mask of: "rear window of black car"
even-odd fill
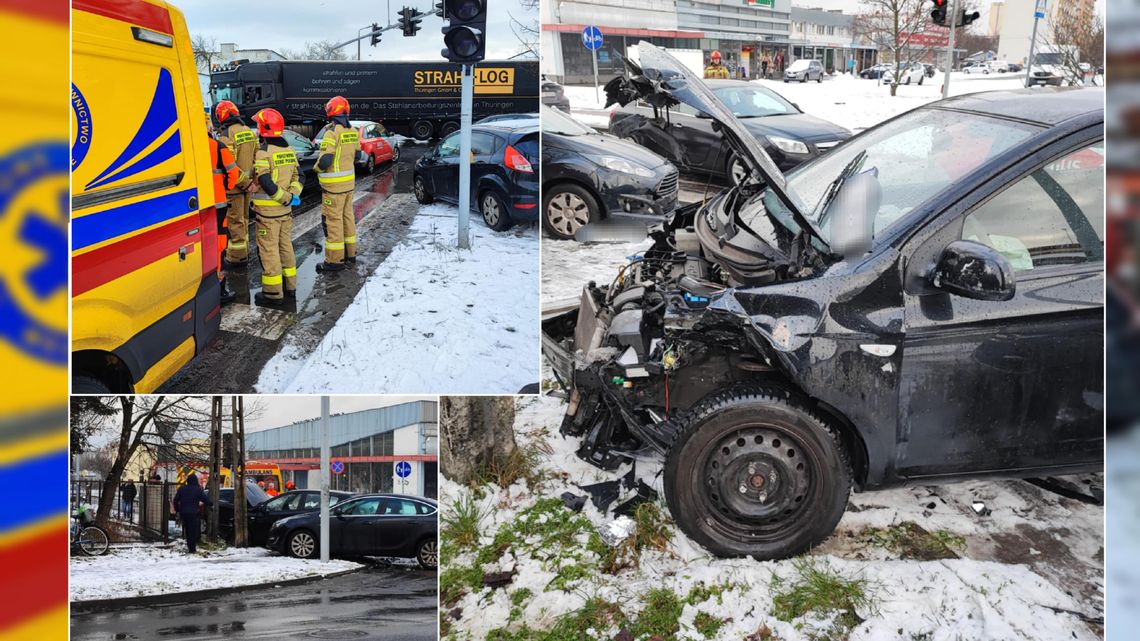
[[[529,134],[520,138],[513,146],[518,151],[528,160],[533,163],[537,163],[539,159],[540,153],[539,137],[536,132],[535,134]]]

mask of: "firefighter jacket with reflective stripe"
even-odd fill
[[[253,177],[253,164],[257,149],[257,134],[246,125],[239,123],[235,123],[223,128],[223,133],[219,135],[219,139],[230,151],[234,157],[240,172],[238,180],[229,186],[228,193],[232,194],[243,191]]]
[[[289,147],[266,144],[257,151],[253,165],[255,181],[263,175],[269,175],[272,181],[278,188],[272,196],[259,189],[252,194],[251,204],[258,216],[273,218],[290,214],[293,195],[300,196],[302,188],[296,154]]]
[[[213,166],[214,198],[215,208],[221,209],[227,206],[227,190],[235,188],[240,176],[240,171],[230,150],[212,136],[208,138]]]
[[[711,64],[704,69],[704,78],[709,79],[726,79],[730,78],[728,68],[723,65]]]
[[[318,159],[318,178],[323,190],[329,193],[343,193],[353,191],[354,187],[356,153],[360,148],[358,131],[334,123],[326,131],[320,143],[321,155]],[[323,172],[319,166],[326,164],[321,162],[321,157],[332,154],[331,164]]]

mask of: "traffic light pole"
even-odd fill
[[[946,67],[944,74],[942,93],[942,99],[948,98],[950,80],[950,76],[953,66],[955,42],[956,22],[958,14],[957,11],[957,0],[950,0],[950,26],[948,42],[948,47]]]
[[[461,92],[460,151],[459,176],[458,246],[462,249],[468,249],[470,245],[468,225],[470,208],[471,136],[473,101],[473,72],[474,64],[463,64]]]

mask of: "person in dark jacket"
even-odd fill
[[[176,512],[180,515],[189,553],[195,553],[201,530],[200,504],[210,507],[212,502],[201,486],[195,474],[191,473],[187,477],[184,485],[178,489],[173,499],[173,505]]]
[[[129,522],[133,522],[133,509],[134,501],[137,495],[137,489],[133,481],[128,479],[127,482],[121,485],[120,489],[122,504],[122,511],[123,517]]]

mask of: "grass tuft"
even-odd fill
[[[914,522],[908,521],[886,528],[865,528],[860,535],[871,544],[885,549],[897,555],[902,559],[927,561],[959,558],[957,552],[965,550],[966,544],[964,537],[945,530],[928,531]]]
[[[789,582],[773,577],[773,614],[777,619],[787,622],[809,615],[818,619],[834,615],[832,627],[823,638],[838,641],[846,640],[850,632],[864,620],[857,612],[875,608],[867,581],[862,579],[849,579],[811,557],[801,557],[793,561],[796,574]]]

